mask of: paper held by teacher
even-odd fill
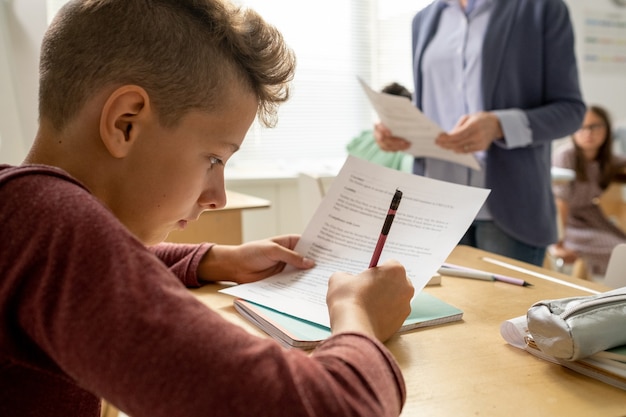
[[[403,97],[374,91],[368,84],[358,77],[358,79],[380,120],[396,137],[404,138],[412,144],[406,152],[414,156],[435,158],[463,165],[476,170],[482,170],[474,154],[461,154],[442,148],[435,144],[435,139],[444,130],[427,117],[407,99]]]
[[[399,188],[403,194],[380,257],[381,263],[388,259],[395,259],[402,263],[418,293],[441,266],[467,229],[487,197],[489,190],[440,181],[387,168],[350,155],[302,235],[294,250],[317,262],[312,270],[300,271],[288,268],[282,273],[257,282],[230,287],[221,291],[318,324],[329,326],[328,312],[325,300],[329,276],[336,271],[344,271],[357,274],[367,268],[373,253],[394,192]]]

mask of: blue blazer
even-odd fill
[[[586,107],[581,97],[574,48],[574,35],[567,7],[562,0],[494,0],[494,8],[485,36],[482,52],[482,88],[485,111],[516,108],[524,111],[529,121],[532,132],[532,143],[527,147],[508,149],[496,140],[486,152],[486,187],[492,190],[487,201],[494,222],[509,235],[530,245],[544,247],[557,240],[556,210],[551,187],[551,141],[569,135],[581,126]],[[422,89],[421,64],[424,50],[435,34],[441,12],[445,5],[441,2],[435,1],[417,14],[412,23],[413,57],[416,107],[421,108]]]

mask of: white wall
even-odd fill
[[[608,109],[616,122],[626,122],[626,7],[620,7],[612,0],[565,0],[569,7],[575,29],[576,43],[576,50],[581,78],[581,86],[586,103],[601,105]],[[612,56],[623,61],[619,62],[609,62],[605,64],[594,63],[584,58],[586,54],[594,54],[598,52],[606,57]],[[619,24],[621,28],[611,27],[597,27],[590,24],[587,19],[598,19]],[[589,41],[588,37],[604,37],[607,46],[600,46],[597,42]]]
[[[38,58],[40,46],[47,24],[45,0],[0,0],[0,163],[20,163],[31,144],[37,129]]]
[[[19,162],[24,153],[23,145],[21,140],[22,136],[21,127],[19,121],[19,113],[16,102],[17,95],[13,84],[12,67],[7,59],[1,58],[4,57],[12,56],[9,50],[9,37],[5,12],[6,4],[0,3],[0,114],[0,163],[8,163],[15,164]]]

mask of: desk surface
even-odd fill
[[[458,246],[450,256],[448,262],[522,278],[531,283],[533,287],[522,287],[499,282],[491,282],[443,276],[441,286],[428,287],[424,290],[464,310],[464,321],[431,328],[421,329],[395,337],[387,343],[402,368],[407,386],[407,402],[401,416],[533,416],[613,416],[626,416],[626,392],[554,364],[539,359],[526,352],[508,345],[501,337],[499,331],[500,324],[507,319],[523,315],[531,304],[539,300],[589,294],[583,290],[517,271],[485,261],[484,256],[536,273],[542,274],[597,291],[609,290],[600,284],[581,280],[468,247]],[[210,285],[193,291],[198,298],[221,313],[224,317],[256,334],[265,335],[238,315],[232,306],[232,298],[216,292],[222,286]]]

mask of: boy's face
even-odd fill
[[[257,112],[257,101],[254,95],[248,93],[232,97],[228,107],[215,112],[191,111],[173,128],[164,128],[156,121],[137,126],[139,138],[128,158],[124,178],[120,182],[122,191],[112,207],[119,219],[141,240],[148,245],[159,243],[165,239],[170,231],[186,227],[188,222],[196,220],[203,210],[223,207],[226,202],[224,183],[224,165],[234,152],[238,150]]]

